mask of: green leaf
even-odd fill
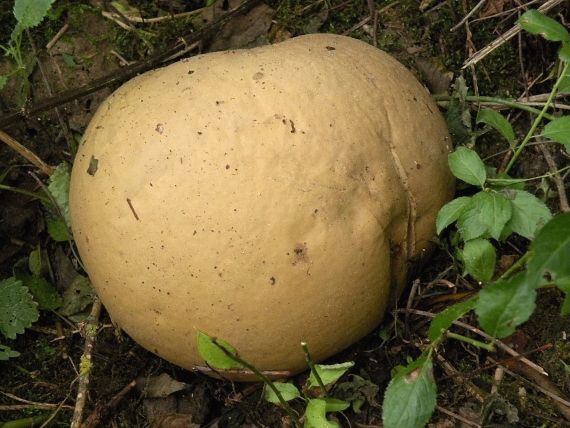
[[[81,275],[77,275],[68,287],[63,294],[63,306],[59,311],[62,315],[69,316],[74,315],[80,312],[93,302],[95,296],[95,292],[92,287],[89,279]]]
[[[294,399],[300,397],[300,393],[296,386],[291,383],[273,382],[273,384],[281,394],[285,401],[289,401]],[[276,404],[281,404],[277,396],[273,390],[265,383],[264,388],[263,395],[266,401]]]
[[[47,258],[45,253],[39,246],[31,252],[28,258],[28,267],[31,273],[37,276],[41,276],[47,273],[49,268]]]
[[[11,348],[5,345],[0,344],[0,361],[5,361],[11,358],[20,356],[20,353],[11,349]]]
[[[14,5],[13,12],[20,26],[25,29],[34,27],[40,24],[42,20],[46,17],[49,10],[52,4],[55,0],[16,0]]]
[[[557,280],[570,277],[570,213],[565,213],[556,216],[547,223],[538,233],[530,247],[533,254],[532,258],[528,265],[527,271],[527,275],[532,285],[537,286],[550,282],[556,283]]]
[[[24,286],[28,288],[41,310],[54,310],[62,306],[63,300],[52,284],[42,277],[29,275],[20,275],[16,278],[21,281]]]
[[[523,273],[519,273],[509,280],[500,280],[484,288],[479,293],[479,297],[475,309],[480,324],[486,332],[495,337],[502,338],[513,334],[518,326],[528,320],[535,308],[536,293],[535,286],[529,282]]]
[[[4,88],[7,83],[8,79],[8,77],[4,75],[0,75],[0,91]]]
[[[326,411],[329,412],[340,412],[345,410],[351,405],[347,402],[339,399],[333,398],[324,398],[324,399],[326,403]]]
[[[383,422],[385,428],[417,428],[424,427],[430,419],[436,405],[437,388],[433,378],[432,362],[430,358],[421,357],[406,367],[397,368],[396,373],[390,382],[386,390],[383,403]]]
[[[495,177],[487,179],[487,183],[495,190],[502,190],[505,188],[521,190],[524,190],[525,186],[525,179],[520,179],[514,178],[503,172],[499,172]]]
[[[480,237],[487,237],[487,226],[482,223],[480,219],[480,205],[476,198],[472,197],[467,205],[467,206],[459,216],[457,223],[458,230],[463,240],[466,241]],[[476,196],[486,192],[480,192],[474,196]]]
[[[436,219],[437,233],[438,235],[448,226],[457,220],[459,217],[465,210],[469,204],[471,197],[460,197],[451,201],[442,207],[439,212]]]
[[[462,258],[463,258],[465,274],[469,274],[475,279],[482,282],[487,282],[491,280],[495,271],[496,257],[496,252],[494,247],[488,240],[479,238],[465,242],[462,252]]]
[[[542,136],[553,141],[566,145],[570,145],[570,115],[557,118],[549,122],[543,129]]]
[[[78,65],[75,61],[74,57],[72,55],[65,53],[63,53],[62,56],[63,61],[65,65],[69,68],[76,68]]]
[[[469,107],[466,101],[468,90],[464,77],[460,76],[454,81],[452,94],[446,114],[446,121],[452,138],[455,145],[468,144],[475,138],[471,128],[471,115]]]
[[[458,147],[454,152],[449,155],[448,160],[449,166],[454,176],[469,184],[483,187],[486,179],[486,173],[485,166],[478,154],[474,151],[465,147]]]
[[[52,217],[47,217],[47,229],[50,236],[54,241],[59,242],[65,242],[73,239],[69,232],[69,230],[63,219],[59,217],[56,218]]]
[[[233,369],[244,368],[241,364],[234,360],[223,351],[222,348],[232,355],[237,355],[237,351],[228,343],[220,339],[215,339],[200,331],[197,332],[197,348],[200,355],[208,365],[215,368],[227,370],[228,369]]]
[[[550,41],[570,41],[570,35],[564,26],[552,18],[546,16],[536,10],[529,10],[521,16],[518,22],[523,29],[532,34],[539,35]]]
[[[71,224],[69,210],[69,195],[70,173],[69,165],[65,162],[61,162],[56,168],[49,180],[48,189],[59,207],[59,213],[65,221],[66,225],[70,228]]]
[[[429,340],[433,343],[441,340],[445,332],[453,323],[475,307],[477,301],[476,297],[454,304],[435,316],[432,320],[429,328],[428,335]]]
[[[354,366],[354,362],[348,362],[339,364],[327,365],[315,364],[315,369],[322,381],[324,385],[328,385],[333,383],[337,381],[347,370]],[[315,376],[313,372],[311,371],[308,382],[309,387],[317,387],[318,383]]]
[[[506,118],[496,111],[491,109],[481,109],[478,113],[476,120],[477,123],[483,123],[495,129],[511,144],[514,142],[515,136],[512,126]]]
[[[512,215],[512,209],[511,202],[502,194],[495,192],[487,192],[483,191],[474,195],[458,218],[458,229],[462,238],[466,241],[481,237],[487,238],[489,236],[499,240],[501,233]]]
[[[558,87],[558,91],[563,93],[567,93],[570,92],[570,68],[568,69],[567,69],[565,74],[561,77],[561,81]]]
[[[331,406],[326,399],[310,399],[307,405],[304,417],[305,419],[303,427],[306,428],[336,428],[340,426],[335,422],[329,421],[326,417],[327,412]],[[347,408],[348,407],[349,403],[346,403]]]
[[[506,227],[510,230],[530,240],[532,240],[538,230],[542,227],[552,218],[552,214],[546,205],[539,199],[530,193],[523,190],[509,189],[503,191],[503,194],[510,199],[512,207],[512,215]]]
[[[22,282],[12,277],[7,279],[0,281],[0,332],[7,338],[14,339],[17,334],[23,333],[25,329],[31,326],[33,322],[37,321],[39,317],[37,306],[27,288],[22,286]]]
[[[371,381],[360,376],[352,374],[349,375],[350,380],[339,383],[335,387],[335,396],[347,402],[351,403],[352,409],[355,413],[359,414],[363,405],[368,402],[371,406],[376,406],[376,398],[378,395],[379,387]]]
[[[563,41],[561,49],[560,49],[558,53],[558,56],[560,60],[566,63],[570,62],[570,43],[564,42]]]

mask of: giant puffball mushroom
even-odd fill
[[[328,34],[313,34],[258,48],[200,55],[136,77],[115,91],[99,108],[83,137],[73,168],[70,197],[73,232],[80,255],[99,296],[115,322],[143,347],[188,370],[205,364],[197,351],[196,338],[198,330],[227,341],[237,349],[240,356],[261,370],[297,373],[307,367],[300,343],[306,341],[314,359],[320,361],[348,347],[379,324],[388,305],[393,303],[403,288],[409,263],[420,258],[434,235],[436,213],[452,196],[454,184],[446,163],[451,144],[444,120],[424,87],[396,59],[358,40]]]

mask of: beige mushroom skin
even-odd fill
[[[300,342],[306,342],[315,360],[322,360],[351,345],[379,324],[385,311],[403,289],[410,260],[420,258],[434,234],[436,213],[452,197],[454,182],[446,163],[451,144],[444,120],[424,87],[396,59],[356,39],[333,35],[317,34],[298,37],[272,46],[202,55],[144,74],[124,84],[101,105],[87,129],[73,167],[70,200],[74,237],[90,278],[114,321],[142,346],[185,369],[205,365],[196,348],[197,330],[230,342],[244,358],[261,370],[302,371],[306,366]]]

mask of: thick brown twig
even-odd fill
[[[78,428],[82,427],[83,413],[87,398],[88,387],[90,379],[90,375],[92,367],[92,357],[93,349],[95,344],[98,327],[100,314],[102,306],[99,299],[95,298],[91,311],[83,330],[85,341],[83,354],[81,358],[76,401],[74,412],[71,424],[71,428]]]
[[[81,87],[61,92],[52,97],[37,102],[32,106],[16,112],[0,117],[0,128],[10,125],[25,117],[33,116],[39,113],[67,103],[90,94],[107,87],[119,84],[133,77],[179,57],[181,53],[186,51],[189,46],[209,35],[220,28],[234,17],[245,13],[254,7],[261,0],[247,0],[239,6],[221,16],[199,30],[181,37],[174,45],[158,53],[124,68],[97,79]]]
[[[46,175],[50,176],[54,173],[54,168],[43,161],[35,154],[5,132],[0,129],[0,140],[18,153],[32,164],[42,171]]]

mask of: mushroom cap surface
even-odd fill
[[[142,346],[175,364],[189,369],[205,365],[196,348],[197,330],[230,342],[243,358],[262,370],[302,371],[307,365],[299,342],[306,342],[315,360],[325,359],[354,343],[379,324],[388,305],[396,299],[406,282],[406,271],[411,260],[422,256],[435,232],[435,218],[440,207],[453,196],[454,182],[446,163],[451,143],[444,120],[424,87],[401,64],[387,54],[360,41],[336,35],[314,34],[259,48],[200,55],[136,77],[115,91],[99,108],[84,135],[72,171],[70,206],[74,238],[87,271],[111,318]]]

